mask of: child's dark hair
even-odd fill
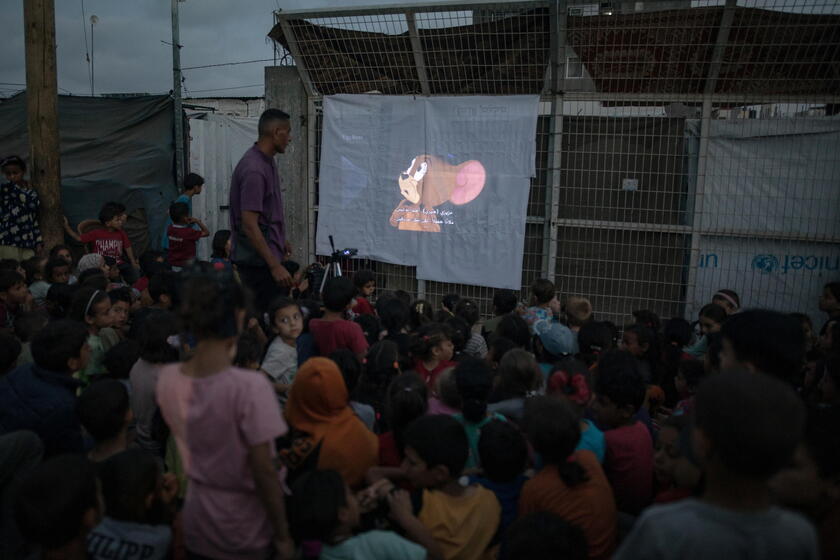
[[[506,353],[499,363],[498,372],[498,382],[497,391],[506,398],[523,397],[539,388],[543,377],[538,364],[532,354],[522,349],[516,348]]]
[[[510,525],[506,532],[506,540],[505,553],[499,559],[504,560],[553,560],[557,559],[572,560],[585,560],[588,556],[588,548],[585,536],[581,530],[557,515],[546,512],[533,512],[520,517]]]
[[[42,257],[35,256],[25,260],[21,264],[26,276],[26,282],[29,286],[37,280],[35,277],[40,273],[43,279],[47,279],[44,275],[44,265],[47,260]]]
[[[79,395],[76,405],[76,411],[80,422],[85,429],[97,443],[111,439],[117,436],[123,428],[130,405],[128,391],[123,383],[115,379],[104,379],[93,383]]]
[[[108,291],[108,295],[112,304],[119,302],[127,303],[131,306],[133,299],[131,288],[123,286],[112,290]]]
[[[154,364],[160,364],[177,361],[179,356],[178,348],[171,345],[168,340],[172,336],[177,335],[179,331],[178,318],[173,312],[162,310],[152,310],[141,325],[138,336],[140,356],[144,361]]]
[[[354,321],[361,327],[366,340],[370,346],[378,342],[381,329],[380,322],[376,316],[368,314],[363,314],[355,317]]]
[[[169,214],[171,219],[174,224],[179,224],[189,216],[189,208],[187,204],[183,202],[176,202],[171,204],[169,208]]]
[[[99,213],[99,221],[104,225],[111,221],[116,217],[125,213],[127,208],[123,204],[116,202],[106,202],[103,206]]]
[[[52,247],[49,252],[49,259],[57,258],[59,253],[63,250],[65,250],[70,254],[72,259],[72,252],[69,246],[61,244]]]
[[[276,316],[279,311],[288,307],[296,307],[302,313],[300,303],[296,300],[282,296],[274,299],[270,303],[266,312],[268,327],[273,330],[275,327]]]
[[[631,406],[634,413],[640,408],[644,401],[646,389],[645,385],[635,360],[631,354],[623,351],[613,350],[604,355],[599,362],[596,384],[596,393],[606,396],[618,407]]]
[[[686,383],[686,386],[690,393],[694,393],[702,380],[705,376],[704,364],[698,360],[686,359],[681,361],[678,367],[678,370],[682,375]]]
[[[161,475],[160,466],[154,456],[143,450],[136,448],[126,450],[111,457],[99,465],[98,473],[102,489],[102,494],[108,516],[116,520],[139,523],[148,521],[145,499],[156,491],[158,480]]]
[[[178,277],[176,273],[168,270],[162,270],[150,277],[148,287],[149,295],[155,303],[159,303],[162,295],[167,295],[173,300],[173,304],[177,299],[178,291]]]
[[[456,479],[461,475],[467,460],[469,452],[469,446],[466,433],[461,423],[448,415],[425,415],[412,422],[405,431],[404,440],[406,448],[412,448],[429,469],[439,466],[445,466],[448,470],[451,479]]]
[[[79,357],[82,347],[87,341],[89,334],[85,325],[76,321],[66,320],[58,320],[50,323],[35,335],[31,344],[33,359],[36,365],[49,371],[58,372],[67,371],[68,367],[67,363],[69,359]]]
[[[380,298],[376,307],[381,323],[383,329],[387,331],[389,335],[396,335],[409,324],[409,308],[404,302],[395,297],[389,297],[385,298]]]
[[[805,337],[800,324],[794,319],[782,313],[766,310],[748,310],[732,316],[724,324],[721,331],[724,339],[728,340],[738,361],[752,363],[758,370],[782,379],[789,379],[800,371],[805,351]]]
[[[500,363],[501,361],[508,352],[514,349],[521,347],[511,340],[507,338],[499,336],[494,336],[489,344],[488,353],[496,363]]]
[[[362,269],[354,273],[353,278],[353,283],[357,291],[357,294],[360,294],[365,285],[370,282],[375,282],[375,275],[373,271],[369,269]]]
[[[713,301],[716,298],[722,299],[727,301],[731,304],[734,303],[735,310],[739,309],[741,304],[740,299],[737,293],[730,289],[719,289],[713,297]]]
[[[723,348],[723,335],[719,332],[707,334],[707,345],[708,343],[706,354],[710,365],[714,371],[719,371],[721,367],[721,360],[720,355]]]
[[[23,343],[30,342],[36,333],[40,331],[49,321],[49,316],[42,310],[36,310],[22,313],[15,318],[14,325],[14,335]]]
[[[84,323],[88,317],[95,317],[94,310],[96,306],[106,300],[111,302],[106,291],[90,287],[84,286],[76,292],[73,298],[69,314],[71,319]]]
[[[386,396],[389,385],[400,372],[398,364],[400,358],[397,344],[391,341],[383,340],[373,345],[369,348],[363,364],[364,370],[359,381],[359,385],[356,397],[360,401],[372,406],[378,415],[382,414],[386,405]]]
[[[716,458],[731,472],[756,479],[767,479],[787,464],[800,440],[805,427],[805,408],[800,399],[791,387],[780,380],[767,375],[759,375],[742,371],[729,371],[724,374],[709,377],[698,388],[695,404],[695,420],[697,428],[703,432],[709,440]]]
[[[0,271],[10,271],[17,272],[17,270],[20,266],[19,260],[8,258],[0,259]]]
[[[167,269],[166,264],[157,260],[165,256],[163,252],[148,250],[141,254],[138,260],[143,275],[150,278],[160,272]]]
[[[641,325],[651,330],[655,334],[659,332],[661,328],[661,322],[659,316],[651,310],[645,309],[641,310],[634,310],[632,313],[637,325]]]
[[[131,369],[140,357],[140,344],[134,340],[128,339],[119,342],[108,350],[105,353],[103,364],[108,373],[108,377],[112,379],[129,379]]]
[[[212,241],[212,251],[211,258],[229,258],[226,254],[226,246],[231,237],[231,230],[223,229],[215,232]]]
[[[409,308],[412,300],[410,293],[404,290],[399,289],[394,291],[392,295],[406,304]]]
[[[26,171],[27,168],[24,160],[20,156],[16,155],[11,155],[4,158],[0,162],[0,169],[4,169],[8,166],[15,166],[19,167],[22,171]]]
[[[409,318],[410,325],[412,330],[416,330],[425,325],[434,322],[434,314],[432,304],[426,300],[418,299],[411,304]]]
[[[234,366],[242,368],[248,368],[255,363],[259,364],[263,355],[263,349],[261,344],[256,335],[250,332],[243,332],[239,337],[237,341],[237,351],[233,362]]]
[[[330,311],[335,312],[342,312],[350,304],[354,297],[355,293],[355,288],[349,278],[345,277],[335,277],[328,280],[325,285],[322,297],[325,308]]]
[[[589,367],[598,362],[601,356],[613,348],[613,336],[608,325],[603,322],[590,321],[582,326],[578,333],[579,358]]]
[[[457,365],[454,373],[458,390],[462,403],[462,412],[465,420],[472,423],[477,423],[485,418],[487,409],[487,400],[492,388],[493,373],[485,361],[477,358],[466,358]]]
[[[0,376],[10,371],[16,364],[22,350],[21,344],[12,334],[0,333]]]
[[[52,319],[62,319],[67,318],[76,291],[80,288],[77,284],[73,285],[65,284],[54,284],[47,290],[46,301],[46,308],[49,314]]]
[[[477,323],[480,317],[480,312],[477,303],[471,299],[461,299],[457,304],[454,311],[455,315],[465,321],[468,325],[470,329]]]
[[[454,356],[460,356],[464,350],[470,338],[472,333],[470,328],[466,321],[459,317],[455,316],[451,316],[445,319],[444,324],[449,327],[453,337],[451,338],[454,348]]]
[[[53,283],[52,278],[53,274],[56,269],[65,267],[69,269],[71,265],[66,261],[59,257],[51,257],[47,262],[44,268],[44,279],[49,283]]]
[[[532,303],[538,305],[543,305],[551,301],[556,295],[556,288],[554,283],[546,279],[537,279],[532,283],[531,288]]]
[[[14,271],[4,271],[0,273],[0,292],[6,292],[18,285],[26,283],[24,277]]]
[[[699,313],[699,317],[704,317],[710,319],[716,323],[722,325],[727,319],[728,315],[725,309],[721,306],[715,303],[709,303],[702,307]]]
[[[526,441],[519,429],[512,423],[499,420],[494,420],[482,427],[478,443],[478,451],[482,468],[486,477],[490,480],[497,483],[508,483],[520,476],[527,465],[528,453]]]
[[[453,334],[448,326],[440,323],[430,323],[419,328],[415,334],[411,336],[410,350],[414,358],[426,360],[432,356],[432,350],[441,343],[447,340],[452,340]]]
[[[291,485],[292,492],[289,497],[290,529],[295,539],[299,541],[316,541],[329,542],[339,525],[339,510],[347,506],[345,483],[340,474],[333,470],[313,470],[301,474]]]
[[[327,357],[335,362],[342,374],[350,399],[354,399],[354,395],[362,370],[362,365],[354,353],[348,349],[344,348],[335,350]]]
[[[441,301],[443,307],[444,307],[454,314],[457,305],[461,299],[460,295],[456,293],[449,293],[444,295]]]
[[[493,301],[494,313],[498,316],[507,314],[515,310],[517,305],[516,293],[511,290],[497,290],[494,292]]]
[[[239,331],[236,319],[236,312],[247,309],[246,293],[242,287],[229,270],[190,273],[181,284],[181,295],[180,316],[186,331],[199,339],[222,339],[236,336]]]
[[[531,343],[531,334],[530,329],[526,321],[516,313],[509,313],[501,319],[494,333],[495,336],[506,338],[514,342],[519,348],[530,349]]]
[[[22,536],[30,543],[39,545],[46,549],[57,549],[79,537],[85,513],[91,509],[98,510],[99,496],[95,466],[83,455],[68,455],[56,456],[36,466],[22,477],[18,483],[14,499],[15,519]]]
[[[397,448],[402,456],[404,450],[404,431],[412,422],[426,413],[428,406],[428,391],[425,383],[416,373],[402,373],[393,379],[387,389],[387,396],[385,400],[385,415],[387,426],[393,433]]]
[[[83,288],[92,288],[103,291],[107,290],[108,283],[108,279],[101,270],[94,268],[92,269],[88,269],[83,271],[79,274],[78,281],[79,286]]]
[[[691,324],[686,319],[679,317],[673,317],[664,323],[662,338],[662,369],[661,386],[666,394],[665,404],[670,407],[676,403],[678,397],[673,381],[676,375],[678,367],[683,355],[683,348],[689,344],[693,335]]]
[[[204,185],[205,181],[203,177],[195,173],[188,173],[184,180],[184,190],[190,190],[198,186]]]
[[[526,401],[523,419],[523,426],[528,438],[535,450],[542,456],[544,461],[556,467],[561,478],[567,486],[575,486],[587,480],[586,472],[577,462],[569,460],[580,439],[580,420],[577,413],[566,400],[543,396],[538,396]]]
[[[660,348],[658,336],[654,330],[640,323],[636,323],[627,327],[624,332],[630,332],[636,335],[639,345],[647,345],[648,348],[640,358],[649,364],[652,381],[657,384],[661,383],[660,360]]]

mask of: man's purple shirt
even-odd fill
[[[260,213],[259,223],[264,226],[269,226],[267,242],[270,249],[280,263],[285,260],[285,229],[284,210],[281,189],[281,181],[273,158],[267,156],[254,144],[241,158],[232,175],[229,199],[230,207],[230,222],[232,233],[232,244],[236,243],[237,234],[242,228],[242,211],[251,211]]]

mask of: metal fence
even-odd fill
[[[684,0],[591,2],[550,0],[500,3],[462,3],[276,13],[272,32],[280,57],[293,56],[310,101],[309,121],[317,123],[309,151],[311,212],[316,220],[322,97],[329,94],[376,92],[401,95],[541,94],[535,176],[531,182],[522,277],[523,289],[539,276],[555,280],[562,294],[588,296],[599,317],[623,324],[634,309],[652,309],[662,316],[691,315],[720,287],[736,288],[749,305],[788,308],[817,295],[815,286],[838,277],[840,222],[840,160],[837,125],[840,96],[840,4],[832,0]],[[488,315],[493,289],[417,280],[412,267],[359,260],[350,266],[374,268],[380,290],[402,289],[436,303],[449,291],[476,299]],[[809,276],[782,276],[790,270],[808,271]]]

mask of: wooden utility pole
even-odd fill
[[[47,249],[64,241],[60,185],[60,163],[57,96],[56,52],[54,0],[24,0],[27,115],[29,139],[29,166],[31,183],[38,192],[40,200],[40,213],[39,224]]]

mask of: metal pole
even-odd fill
[[[95,73],[94,54],[94,27],[93,18],[91,18],[91,24],[90,22],[91,30],[91,96],[94,96]]]
[[[182,78],[180,60],[179,23],[178,0],[172,0],[171,4],[172,20],[172,41],[174,118],[175,150],[176,184],[179,189],[183,188],[184,170],[184,142],[182,96]]]

